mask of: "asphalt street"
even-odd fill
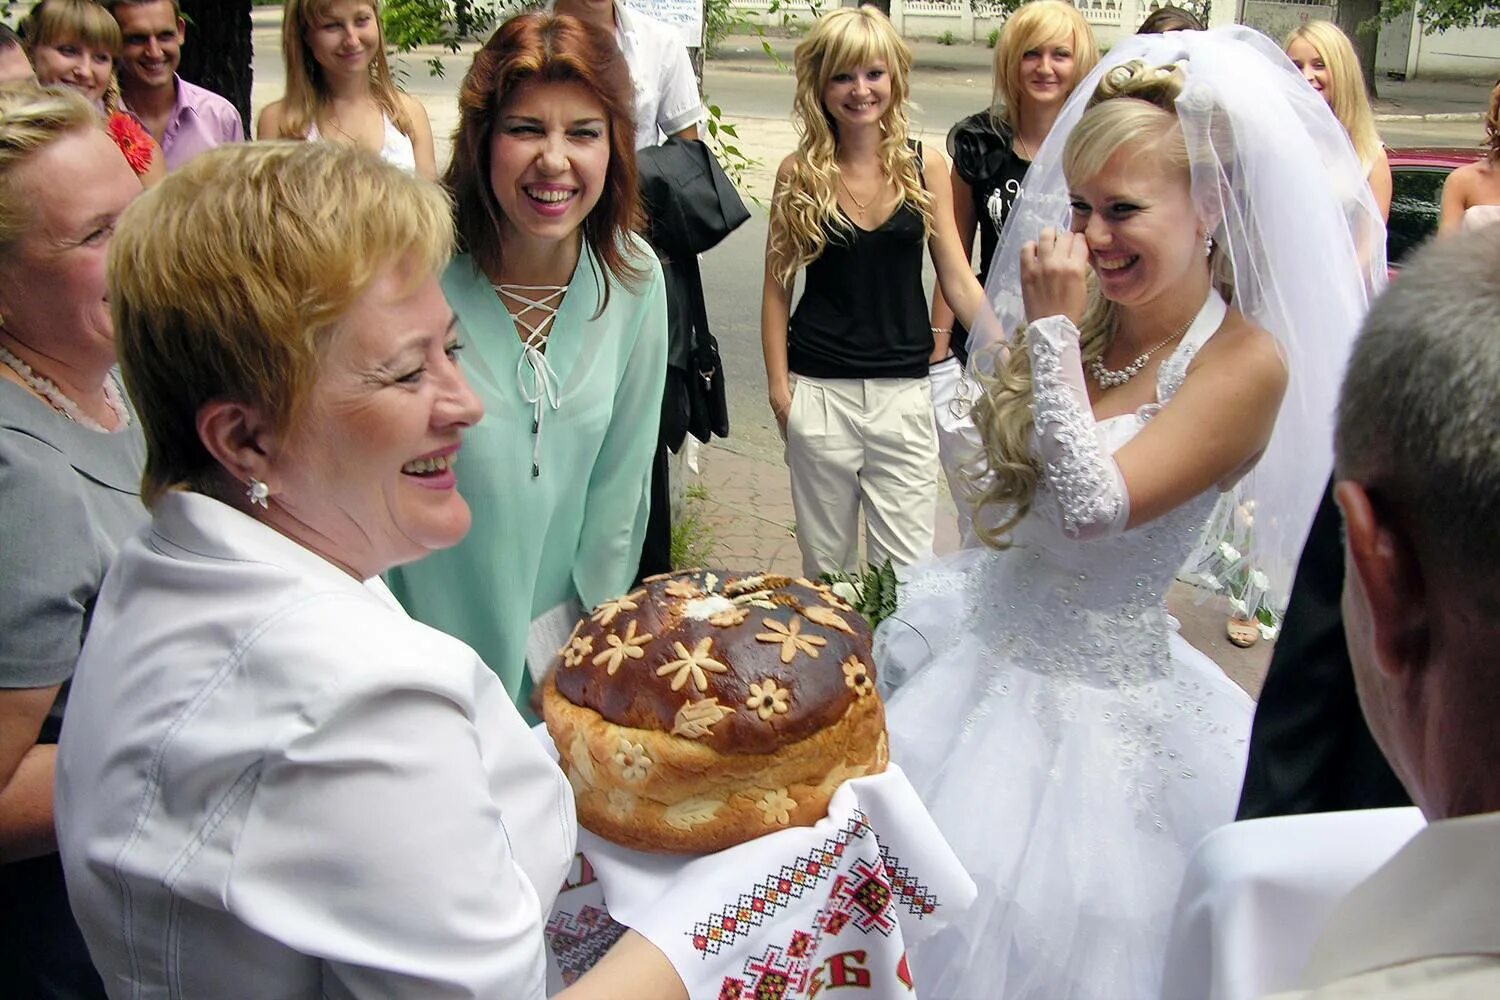
[[[703,276],[710,317],[724,358],[735,450],[754,457],[778,460],[782,448],[768,409],[759,340],[759,309],[766,231],[765,205],[777,162],[796,145],[788,115],[794,89],[790,70],[777,71],[757,53],[740,48],[730,59],[708,62],[703,85],[708,102],[721,107],[725,120],[738,124],[740,148],[759,162],[739,178],[753,210],[750,221],[703,259]],[[919,65],[912,78],[913,128],[931,146],[940,148],[950,124],[988,104],[991,86],[987,75],[946,68],[924,72]],[[403,88],[423,102],[432,119],[440,168],[446,162],[451,132],[456,119],[456,92],[473,50],[441,58],[444,75],[432,76],[424,57],[409,56],[397,60],[396,70]],[[1476,145],[1483,127],[1475,121],[1381,122],[1381,132],[1389,145]],[[256,110],[282,94],[284,75],[280,54],[279,24],[258,17],[255,32],[255,79],[253,102]]]

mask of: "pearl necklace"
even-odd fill
[[[0,362],[6,365],[22,380],[24,384],[65,417],[83,427],[99,432],[110,433],[108,429],[84,413],[79,405],[69,397],[52,381],[34,372],[32,368],[7,348],[0,344]],[[119,421],[119,430],[129,425],[130,418],[112,374],[106,381],[104,387],[105,400]]]
[[[1190,319],[1179,331],[1158,343],[1137,357],[1122,369],[1114,370],[1107,368],[1099,357],[1089,362],[1088,369],[1090,375],[1101,389],[1108,390],[1125,384],[1142,370],[1152,355],[1162,348],[1184,336],[1194,321]]]

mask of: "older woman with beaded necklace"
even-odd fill
[[[6,568],[0,593],[0,979],[10,996],[104,996],[69,910],[56,851],[52,801],[55,747],[65,696],[100,584],[119,544],[147,520],[138,495],[145,446],[113,373],[116,359],[104,260],[118,215],[143,187],[86,99],[73,91],[20,86],[0,89],[0,509],[0,553]]]

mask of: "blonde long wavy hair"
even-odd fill
[[[1063,172],[1074,183],[1096,176],[1114,154],[1127,147],[1139,153],[1157,153],[1167,167],[1177,172],[1183,184],[1191,184],[1189,153],[1174,105],[1186,81],[1177,65],[1151,67],[1137,59],[1106,72],[1090,102],[1090,106],[1069,136],[1063,152]],[[1031,362],[1024,329],[1010,342],[1008,355],[997,359],[994,377],[981,377],[984,388],[972,411],[983,442],[992,479],[974,483],[978,508],[993,507],[1004,513],[999,523],[987,526],[977,517],[974,524],[981,539],[996,549],[1010,547],[1009,534],[1031,509],[1040,472],[1032,445],[1034,425]],[[1118,307],[1101,294],[1091,274],[1086,311],[1080,325],[1080,346],[1085,365],[1105,354],[1117,329]],[[1227,258],[1216,243],[1207,261],[1216,287],[1227,300],[1232,297],[1233,283]]]
[[[1020,65],[1025,53],[1058,38],[1071,38],[1075,70],[1074,85],[1083,80],[1099,62],[1099,50],[1089,24],[1075,5],[1065,0],[1031,0],[1020,7],[1005,21],[995,52],[993,67],[993,92],[991,116],[1013,128],[1019,125],[1017,116],[1023,89],[1020,79]]]
[[[1348,37],[1333,22],[1312,19],[1288,35],[1282,49],[1287,50],[1294,41],[1302,40],[1312,46],[1329,70],[1330,84],[1325,93],[1332,111],[1348,133],[1363,167],[1368,171],[1380,156],[1382,145],[1375,123],[1373,112],[1366,93],[1360,62]]]
[[[879,151],[883,172],[896,183],[903,203],[917,207],[929,236],[931,232],[931,196],[922,183],[917,156],[908,144],[909,122],[906,109],[912,53],[885,16],[871,6],[837,9],[819,18],[807,37],[797,46],[794,57],[796,84],[792,118],[800,137],[791,172],[772,204],[771,256],[776,279],[789,288],[797,272],[820,256],[828,241],[830,228],[849,233],[851,224],[838,210],[837,195],[839,168],[836,159],[838,140],[836,128],[821,99],[831,77],[881,60],[886,64],[891,84],[891,103],[881,120],[882,138]]]
[[[334,0],[287,0],[283,17],[282,44],[285,73],[284,113],[281,121],[280,138],[305,140],[326,100],[321,70],[304,38],[304,33],[314,28],[318,20],[326,15]],[[370,91],[374,101],[403,134],[411,135],[413,127],[410,117],[402,107],[385,53],[385,37],[382,25],[376,51],[370,67]],[[365,0],[374,12],[377,24],[381,22],[379,0]]]

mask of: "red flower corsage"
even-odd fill
[[[144,174],[150,167],[153,157],[152,141],[150,135],[134,117],[119,111],[112,113],[107,124],[107,132],[123,153],[130,166],[138,176]]]

